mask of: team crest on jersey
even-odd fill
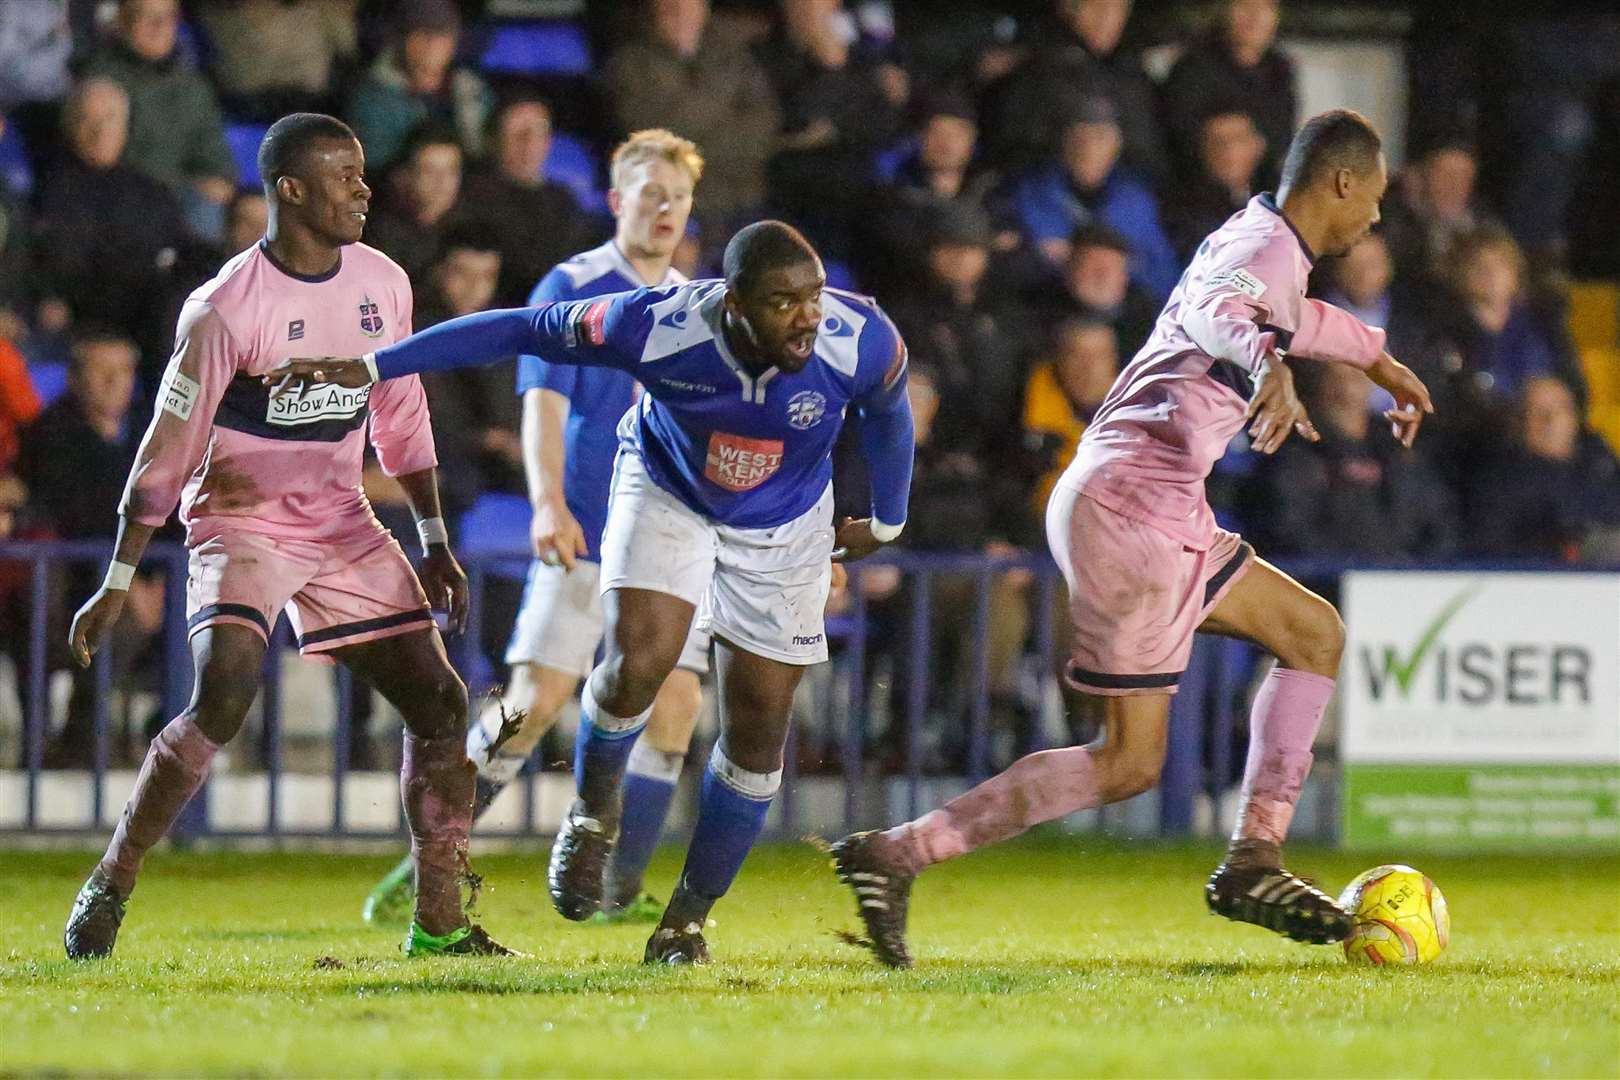
[[[366,294],[359,305],[359,327],[368,338],[379,338],[384,331],[384,321],[381,314],[379,305]]]
[[[794,394],[786,404],[789,425],[800,430],[806,430],[818,424],[826,413],[827,400],[823,394],[813,390],[805,390]]]
[[[739,493],[757,488],[781,468],[784,446],[782,440],[754,439],[723,432],[713,432],[707,448],[704,478],[729,491]]]

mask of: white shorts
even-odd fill
[[[830,484],[815,506],[795,520],[772,528],[748,529],[715,524],[651,482],[638,453],[622,447],[616,460],[609,509],[601,546],[601,589],[634,588],[671,594],[701,607],[706,599],[712,634],[760,656],[795,665],[817,664],[828,659],[824,616],[831,580],[833,496]]]
[[[506,664],[532,664],[583,677],[590,675],[604,628],[604,614],[599,591],[600,564],[579,559],[572,570],[534,560],[530,564],[522,602],[505,656]],[[710,635],[705,612],[699,609],[677,666],[701,675],[708,671]]]

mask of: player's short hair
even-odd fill
[[[1081,251],[1093,248],[1101,248],[1114,251],[1127,256],[1131,255],[1131,247],[1127,238],[1116,229],[1105,224],[1095,222],[1079,227],[1072,236],[1070,243],[1071,258],[1078,255]]]
[[[725,248],[722,261],[725,279],[731,291],[746,295],[750,293],[762,275],[777,269],[805,262],[819,262],[819,256],[808,240],[795,228],[782,221],[768,219],[745,226],[732,237]]]
[[[468,221],[451,226],[445,232],[437,245],[434,262],[441,262],[455,251],[489,252],[500,253],[502,249],[499,236],[492,226],[478,221]]]
[[[610,183],[617,189],[631,167],[653,161],[660,160],[685,169],[695,187],[702,177],[705,161],[696,144],[666,129],[654,128],[634,132],[614,150],[610,160]]]
[[[1371,122],[1355,110],[1335,109],[1319,114],[1306,121],[1292,139],[1283,164],[1279,189],[1301,189],[1339,169],[1347,168],[1363,176],[1375,168],[1381,149],[1381,138]]]
[[[321,140],[357,140],[355,133],[347,124],[335,117],[322,113],[300,112],[281,117],[271,125],[261,141],[257,156],[257,164],[267,197],[273,198],[275,186],[279,179],[296,171],[308,149]]]
[[[407,137],[399,160],[409,162],[418,151],[428,146],[453,145],[465,155],[465,151],[455,127],[447,123],[429,120],[422,123],[413,128]]]

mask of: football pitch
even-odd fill
[[[834,936],[856,926],[851,902],[815,851],[803,845],[763,847],[752,856],[708,933],[716,963],[701,970],[651,970],[638,963],[648,926],[597,928],[567,924],[549,910],[541,853],[484,855],[481,918],[500,940],[534,954],[530,960],[405,960],[395,934],[361,926],[356,911],[388,856],[158,852],[150,858],[113,960],[76,965],[62,958],[61,925],[91,856],[87,853],[0,851],[0,1074],[300,1076],[398,1075],[727,1076],[1620,1076],[1620,858],[1412,858],[1448,895],[1454,924],[1450,951],[1425,969],[1352,968],[1336,947],[1305,947],[1206,915],[1199,890],[1217,852],[1207,846],[1127,846],[1043,835],[947,865],[924,877],[913,899],[914,971],[888,972]],[[1291,862],[1334,892],[1369,859],[1300,848]],[[649,880],[666,884],[677,868],[674,849],[663,851]]]

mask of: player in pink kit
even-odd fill
[[[853,890],[874,952],[886,965],[909,966],[905,924],[911,884],[922,869],[1077,811],[1127,799],[1156,785],[1163,765],[1170,704],[1197,630],[1260,644],[1278,659],[1254,701],[1240,815],[1226,858],[1205,888],[1210,910],[1305,941],[1325,944],[1347,936],[1351,920],[1331,899],[1281,867],[1280,849],[1312,759],[1311,746],[1334,688],[1345,634],[1333,606],[1260,559],[1241,538],[1216,526],[1203,489],[1209,470],[1247,421],[1254,447],[1272,454],[1292,432],[1318,438],[1296,396],[1283,354],[1354,365],[1393,395],[1398,407],[1386,414],[1396,438],[1409,447],[1431,402],[1423,383],[1384,351],[1384,332],[1304,294],[1315,252],[1343,254],[1377,222],[1387,176],[1376,130],[1355,112],[1336,110],[1308,120],[1290,145],[1276,199],[1259,195],[1204,241],[1168,301],[1150,338],[1114,384],[1047,505],[1048,540],[1068,584],[1075,642],[1067,671],[1074,688],[1105,700],[1104,735],[1095,745],[1038,752],[927,815],[887,831],[854,834],[834,845],[835,870]]]
[[[406,729],[401,785],[419,883],[407,953],[509,953],[466,919],[461,904],[475,772],[464,751],[467,693],[447,659],[430,611],[430,600],[465,618],[467,581],[448,548],[436,487],[436,458],[422,386],[414,376],[366,391],[319,391],[299,399],[273,398],[258,376],[297,352],[356,352],[396,341],[410,333],[412,302],[407,275],[382,253],[359,243],[369,199],[362,149],[350,129],[333,117],[304,113],[284,117],[269,128],[258,153],[270,211],[266,238],[230,261],[182,307],[173,354],[122,501],[116,550],[104,585],[74,617],[71,647],[84,665],[122,610],[131,576],[153,534],[179,503],[190,554],[186,610],[197,679],[191,702],[153,741],[110,845],[78,895],[65,931],[66,953],[76,959],[110,954],[143,857],[205,781],[213,756],[238,730],[256,694],[270,630],[285,608],[304,654],[330,655],[376,689],[402,713]],[[360,488],[367,429],[383,469],[402,483],[415,515],[426,553],[420,580],[398,545],[378,522]]]

